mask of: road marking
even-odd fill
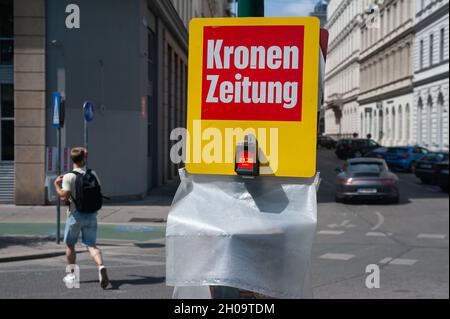
[[[318,258],[325,259],[338,260],[342,260],[347,261],[355,257],[355,255],[349,254],[330,253],[327,253],[323,255]]]
[[[329,235],[342,235],[345,231],[326,230],[322,230],[318,232],[318,234]]]
[[[373,231],[379,228],[384,222],[384,218],[382,214],[379,212],[377,211],[373,212],[378,216],[378,222],[375,226],[370,229],[373,230]]]
[[[355,227],[357,226],[353,224],[349,224],[350,222],[350,220],[344,220],[344,221],[340,223],[342,224],[331,224],[327,225],[329,228],[342,227],[348,228]]]
[[[393,265],[399,265],[410,266],[414,265],[417,261],[418,260],[412,259],[405,259],[397,258],[395,259],[394,259],[388,264]]]
[[[389,257],[387,257],[379,261],[380,264],[386,264],[390,262],[393,258]]]
[[[445,239],[446,237],[446,235],[444,234],[420,234],[416,237],[426,239]]]
[[[387,257],[379,261],[380,264],[401,265],[406,266],[410,266],[414,265],[417,261],[418,260],[412,259],[405,259],[397,258],[393,259],[392,257]]]
[[[386,237],[386,234],[379,232],[368,232],[364,235],[368,236],[381,237]]]

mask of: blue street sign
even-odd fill
[[[83,111],[84,117],[87,123],[93,120],[94,114],[94,106],[92,102],[88,101],[86,101],[83,105]]]
[[[55,128],[59,129],[61,126],[61,94],[58,92],[53,92],[52,95],[52,126]]]

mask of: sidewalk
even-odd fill
[[[104,243],[121,245],[126,242],[143,242],[163,238],[165,234],[165,225],[172,200],[178,185],[178,181],[174,181],[159,188],[152,190],[144,200],[122,203],[105,204],[98,215],[99,228],[98,235],[98,241],[100,245]],[[4,205],[0,204],[0,262],[52,257],[64,254],[63,244],[56,245],[56,206],[26,206]],[[66,207],[61,206],[61,237],[63,234],[63,229],[66,218]]]

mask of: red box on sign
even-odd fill
[[[302,121],[302,92],[303,70],[304,26],[221,26],[219,27],[205,27],[203,42],[202,109],[201,118],[208,120],[249,120],[272,121]]]

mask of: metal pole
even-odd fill
[[[61,130],[59,127],[57,130],[57,164],[56,168],[57,172],[57,176],[60,176],[61,174]],[[60,245],[60,228],[61,218],[60,209],[61,203],[60,198],[58,195],[57,204],[57,225],[56,238],[57,236],[56,243]]]
[[[86,120],[84,120],[84,146],[87,151],[88,148],[88,124]],[[87,168],[87,163],[88,159],[86,157],[85,164]]]
[[[238,17],[264,17],[264,0],[239,0],[238,3]]]

